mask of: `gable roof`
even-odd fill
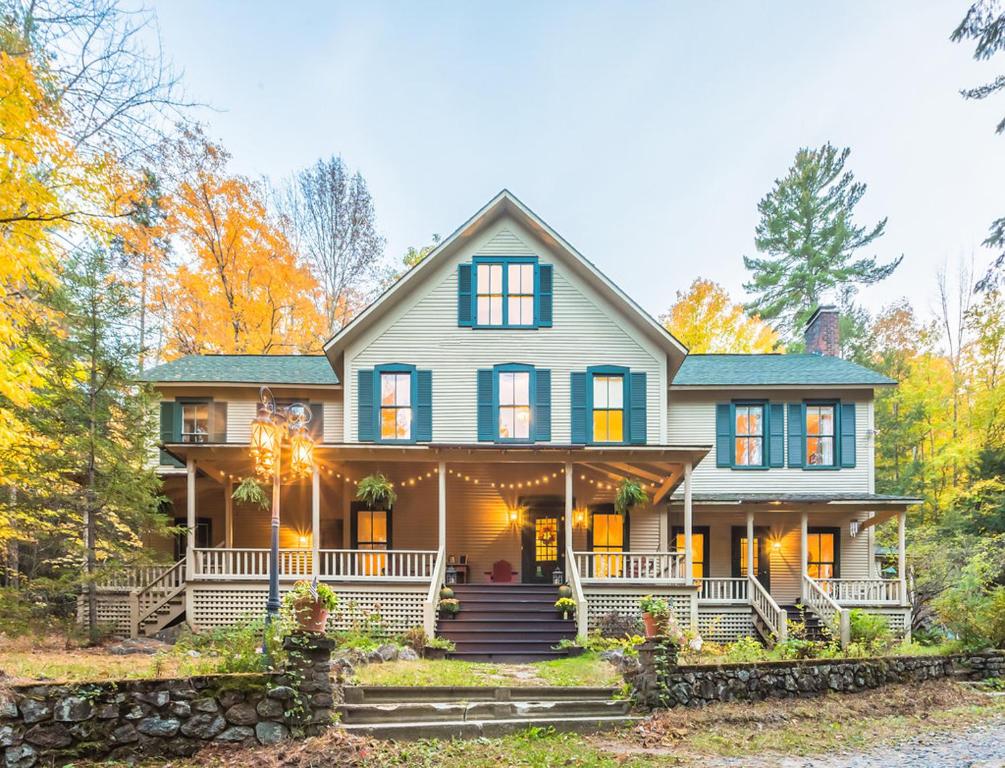
[[[434,270],[436,265],[465,245],[502,215],[509,215],[532,232],[550,248],[553,253],[626,315],[638,329],[666,351],[668,356],[670,376],[678,369],[688,349],[587,259],[553,230],[536,214],[528,208],[508,190],[504,189],[442,242],[417,265],[408,271],[329,340],[323,348],[337,371],[340,358],[347,345],[380,319],[383,310],[404,299],[420,286]]]
[[[671,383],[671,387],[764,386],[889,386],[897,384],[894,380],[853,362],[840,358],[815,354],[804,353],[800,354],[690,354],[684,361]]]
[[[144,371],[139,375],[140,380],[155,383],[210,383],[279,384],[325,386],[339,385],[339,380],[327,358],[321,355],[189,355]]]

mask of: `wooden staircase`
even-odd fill
[[[781,606],[787,613],[789,622],[803,623],[806,629],[805,638],[814,641],[831,640],[832,634],[814,611],[807,606],[800,604],[790,604]]]
[[[130,596],[131,616],[131,636],[136,637],[150,637],[180,619],[185,613],[186,560],[182,558],[175,565],[147,584],[133,591]]]
[[[519,584],[471,584],[452,586],[462,608],[455,618],[439,620],[437,635],[453,640],[457,649],[448,655],[452,658],[475,661],[519,662],[552,659],[566,656],[568,652],[554,648],[563,638],[574,639],[577,630],[574,619],[563,619],[553,605],[559,596],[554,585]]]

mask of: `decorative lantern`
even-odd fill
[[[448,565],[445,571],[445,583],[449,585],[455,585],[457,582],[457,572],[456,568],[452,565]]]
[[[556,586],[560,586],[564,584],[564,575],[562,569],[556,566],[552,573],[552,583]]]
[[[281,437],[280,427],[273,421],[270,414],[261,407],[258,414],[251,424],[251,454],[257,472],[262,475],[269,475],[273,470],[278,453]]]
[[[290,470],[292,475],[296,477],[302,477],[312,474],[314,467],[313,451],[314,447],[313,441],[307,433],[305,428],[300,427],[292,434],[290,442]]]

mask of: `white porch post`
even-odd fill
[[[445,554],[446,538],[446,479],[447,471],[445,461],[440,461],[438,467],[438,549]]]
[[[900,599],[902,604],[907,604],[906,561],[906,511],[902,511],[898,513],[898,563],[897,572],[899,581]]]
[[[746,542],[747,556],[747,576],[752,577],[756,576],[754,568],[754,512],[750,509],[746,514],[746,520],[747,538]]]
[[[187,491],[186,495],[187,517],[186,557],[191,569],[194,559],[196,517],[196,489],[197,469],[196,460],[189,458],[186,463],[187,475]]]
[[[691,583],[693,576],[693,549],[692,534],[693,526],[692,503],[692,491],[691,484],[692,466],[689,461],[684,467],[684,535],[685,549],[684,578],[686,583]]]
[[[807,577],[808,573],[807,559],[808,555],[808,516],[806,511],[801,512],[800,525],[800,593],[804,601],[806,599],[805,588],[803,581]]]
[[[232,497],[233,489],[233,480],[228,479],[225,484],[225,497],[224,501],[225,523],[225,547],[229,549],[233,547],[233,501]]]
[[[320,523],[320,473],[316,464],[312,473],[312,493],[311,497],[312,509],[312,531],[311,542],[312,550],[311,555],[312,571],[312,575],[316,578],[320,577],[320,543],[319,539]]]
[[[572,463],[568,462],[565,465],[565,507],[564,520],[566,551],[568,552],[573,550],[573,479],[574,469]],[[566,581],[571,583],[571,569],[575,567],[575,562],[566,562]],[[571,559],[566,556],[567,560]]]

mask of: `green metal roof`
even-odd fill
[[[850,361],[835,357],[804,353],[800,354],[691,354],[687,356],[672,382],[672,386],[764,386],[793,385],[797,386],[854,385],[886,386],[896,384],[892,379]]]
[[[855,503],[873,503],[879,505],[910,505],[922,503],[922,499],[912,496],[881,494],[862,492],[845,492],[827,493],[811,492],[753,493],[736,492],[732,493],[692,493],[692,502],[698,504],[730,504],[753,503],[759,504],[776,502],[787,503],[823,503],[837,505]],[[672,498],[673,503],[683,503],[683,488],[677,487]]]
[[[322,355],[189,355],[144,371],[140,376],[141,380],[152,382],[233,383],[264,384],[337,385],[339,381],[328,359]]]

